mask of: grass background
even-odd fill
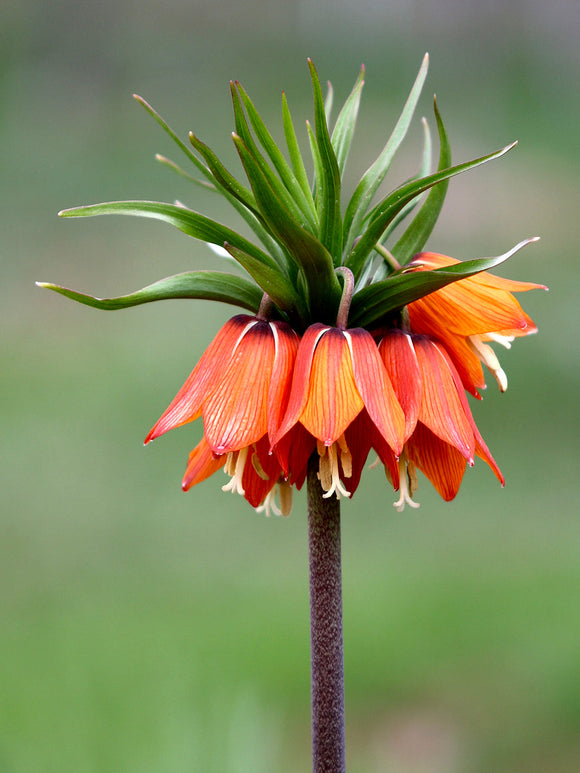
[[[353,502],[343,506],[345,640],[348,760],[351,773],[576,771],[580,762],[580,522],[577,515],[579,354],[577,340],[578,16],[571,2],[463,3],[234,2],[44,2],[29,0],[3,5],[0,32],[1,359],[0,530],[0,771],[8,773],[262,773],[306,771],[309,766],[309,654],[306,541],[303,494],[289,519],[264,519],[210,480],[184,496],[178,487],[187,455],[200,430],[186,427],[143,450],[141,441],[231,309],[202,303],[157,304],[111,315],[76,306],[34,287],[34,280],[53,281],[104,296],[127,292],[174,272],[216,265],[207,248],[160,224],[119,218],[60,222],[55,213],[63,207],[117,198],[178,199],[232,225],[235,215],[153,162],[155,151],[179,158],[166,137],[129,97],[134,90],[152,102],[184,137],[191,128],[236,167],[227,81],[240,79],[279,138],[280,91],[286,91],[298,130],[312,113],[306,56],[313,57],[322,80],[332,79],[338,103],[345,98],[363,61],[368,75],[347,184],[351,186],[385,143],[426,49],[431,53],[431,69],[420,110],[431,119],[431,94],[436,91],[457,162],[519,140],[521,145],[502,160],[454,180],[429,248],[463,258],[500,254],[524,237],[540,234],[543,240],[512,259],[502,274],[549,284],[551,292],[525,295],[525,306],[540,327],[540,335],[520,342],[501,358],[511,383],[505,396],[490,388],[474,415],[508,482],[504,491],[481,463],[468,472],[458,498],[445,506],[422,479],[419,511],[393,512],[391,494],[378,470],[368,472]],[[418,119],[389,177],[392,187],[415,172],[422,137]]]

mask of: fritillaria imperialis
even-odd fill
[[[503,155],[514,146],[453,166],[449,142],[436,102],[433,110],[439,141],[439,157],[432,165],[430,128],[423,118],[424,148],[417,175],[386,194],[380,192],[389,167],[410,126],[427,72],[426,56],[390,138],[348,198],[341,184],[353,137],[363,87],[364,69],[332,124],[332,88],[324,98],[316,70],[309,61],[314,98],[314,123],[306,126],[312,159],[304,162],[285,94],[282,99],[282,120],[286,149],[279,148],[242,85],[231,82],[235,129],[232,136],[246,180],[229,171],[210,148],[192,132],[186,144],[145,100],[135,97],[175,143],[191,166],[189,171],[158,155],[162,164],[225,197],[253,234],[253,240],[179,202],[119,201],[64,210],[63,218],[118,214],[158,219],[211,246],[221,260],[237,263],[237,271],[191,271],[167,278],[129,295],[104,300],[51,284],[41,284],[74,300],[101,309],[118,309],[165,299],[182,298],[213,300],[234,305],[250,313],[234,316],[221,328],[171,403],[147,435],[146,442],[199,418],[203,423],[203,438],[190,454],[182,484],[185,491],[222,469],[230,479],[222,488],[242,495],[257,510],[289,514],[293,490],[308,482],[310,516],[314,770],[344,769],[341,648],[339,546],[337,531],[320,536],[338,518],[337,500],[354,496],[371,450],[394,488],[397,509],[416,505],[417,470],[426,476],[445,500],[455,498],[465,471],[479,456],[503,485],[504,478],[475,424],[465,393],[478,398],[485,385],[483,363],[504,392],[508,382],[492,344],[508,347],[514,339],[537,331],[513,295],[541,286],[503,279],[488,272],[535,238],[522,241],[502,256],[462,261],[423,250],[441,210],[450,178]],[[332,550],[318,549],[324,540],[334,541],[334,566],[325,565]],[[331,599],[324,596],[329,586],[338,590]]]
[[[177,144],[202,177],[194,180],[224,195],[254,232],[258,245],[229,228],[179,204],[142,201],[112,202],[62,211],[64,217],[119,213],[160,219],[209,244],[237,262],[243,272],[194,271],[167,278],[131,295],[102,300],[50,284],[42,284],[75,300],[103,309],[116,309],[168,298],[204,298],[241,306],[255,315],[234,317],[221,330],[146,440],[201,417],[205,436],[190,456],[182,484],[185,491],[222,468],[232,479],[222,488],[241,494],[258,510],[290,513],[293,486],[302,487],[309,457],[315,449],[319,457],[319,477],[326,496],[353,496],[370,450],[374,449],[399,497],[394,506],[416,505],[417,469],[423,472],[447,501],[456,495],[466,464],[472,465],[476,454],[487,462],[503,485],[503,478],[474,423],[464,391],[478,397],[485,386],[482,362],[505,392],[508,380],[489,341],[509,347],[514,338],[537,331],[512,294],[541,286],[503,279],[487,272],[532,239],[497,258],[463,261],[429,252],[421,252],[442,207],[449,178],[506,153],[513,145],[481,158],[452,167],[449,142],[436,103],[434,109],[440,144],[438,168],[431,174],[431,137],[424,119],[425,146],[419,175],[376,201],[376,195],[410,123],[428,70],[426,56],[395,129],[377,160],[362,177],[343,213],[340,208],[341,180],[353,136],[363,84],[364,67],[330,132],[332,89],[324,101],[315,67],[310,63],[315,109],[314,130],[306,123],[312,153],[313,183],[309,182],[285,96],[281,108],[288,156],[277,146],[241,84],[231,83],[235,123],[233,139],[249,184],[245,185],[226,169],[209,147],[190,132],[188,148],[144,99],[136,98]],[[417,210],[394,244],[387,247],[397,224]],[[158,156],[163,163],[183,173],[176,164]]]

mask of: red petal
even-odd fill
[[[292,379],[299,342],[299,338],[289,325],[283,322],[276,321],[270,323],[275,342],[275,358],[268,395],[267,419],[268,433],[271,439],[275,436],[282,422],[282,418],[288,405],[292,383]]]
[[[315,351],[319,338],[330,328],[320,323],[315,323],[308,328],[300,341],[296,357],[290,394],[287,408],[281,424],[278,430],[271,439],[272,446],[276,445],[280,440],[299,420],[308,400],[311,369]]]
[[[282,470],[275,456],[269,453],[269,440],[265,435],[254,447],[249,449],[248,457],[244,469],[242,477],[242,484],[245,499],[254,507],[258,507],[277,482],[282,474]]]
[[[458,491],[465,471],[466,461],[462,454],[454,447],[446,443],[439,438],[420,422],[419,422],[413,435],[406,446],[406,452],[409,458],[427,477],[444,500],[449,501],[455,497]]]
[[[249,446],[267,433],[267,399],[274,361],[275,353],[274,337],[268,323],[257,320],[241,339],[218,384],[203,405],[204,433],[211,448],[217,455]]]
[[[415,350],[422,373],[424,390],[419,419],[424,424],[443,441],[455,447],[472,464],[475,451],[475,440],[470,419],[471,417],[463,389],[458,386],[459,378],[451,361],[439,345],[424,336],[414,336]],[[466,416],[466,407],[470,417]]]
[[[395,391],[372,336],[364,329],[358,328],[345,331],[346,338],[351,340],[351,349],[355,381],[367,411],[374,424],[397,455],[402,451],[405,432],[405,416],[397,398]]]
[[[199,417],[204,401],[216,386],[227,364],[244,329],[250,324],[255,322],[255,318],[245,315],[239,315],[227,321],[209,346],[192,372],[169,406],[148,434],[144,442],[147,443],[168,431],[191,421]]]
[[[212,453],[204,437],[201,441],[190,453],[186,470],[182,483],[182,487],[184,491],[188,491],[191,487],[201,482],[212,475],[224,465],[225,459],[221,457],[215,457]]]
[[[391,329],[385,333],[379,345],[379,352],[394,389],[395,393],[404,413],[405,421],[404,442],[410,437],[417,423],[422,399],[423,387],[421,372],[414,349],[411,336],[398,329]]]

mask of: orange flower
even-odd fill
[[[203,416],[204,438],[191,453],[183,483],[184,491],[207,478],[222,466],[232,480],[223,489],[242,494],[256,508],[285,480],[283,470],[277,458],[270,453],[270,440],[279,428],[283,411],[288,400],[294,363],[298,346],[298,335],[285,323],[240,314],[227,322],[210,345],[174,399],[146,437],[145,444],[172,429]],[[305,478],[295,475],[296,482],[301,484]],[[286,503],[289,497],[281,493],[281,499]],[[282,511],[289,511],[283,503]],[[268,509],[273,506],[269,499]]]
[[[444,343],[461,377],[464,387],[476,397],[480,397],[478,390],[486,387],[481,365],[482,361],[495,378],[501,391],[507,390],[507,378],[494,351],[486,342],[494,341],[509,349],[514,338],[534,333],[538,330],[530,317],[524,312],[512,293],[538,289],[547,289],[543,285],[509,280],[485,272],[454,282],[408,305],[410,325],[413,332],[428,335]],[[417,255],[409,265],[417,270],[430,270],[453,265],[460,262],[444,255],[426,252]]]
[[[412,498],[417,486],[416,467],[423,472],[446,501],[453,499],[457,493],[467,464],[473,465],[475,455],[487,462],[504,486],[504,479],[475,425],[459,375],[444,347],[427,336],[409,334],[393,328],[385,333],[380,342],[379,351],[405,415],[404,449],[397,462],[400,497],[395,506],[401,511],[406,504],[417,507]],[[393,460],[385,467],[388,477],[392,478]]]
[[[350,496],[358,484],[361,469],[370,446],[360,431],[360,422],[373,426],[382,440],[397,455],[401,452],[404,429],[404,416],[370,333],[360,328],[345,330],[315,323],[307,329],[299,345],[287,411],[273,442],[274,449],[298,423],[316,440],[319,457],[319,477],[326,496],[337,495]],[[346,479],[352,479],[353,485],[346,483]],[[349,437],[355,446],[349,447]]]

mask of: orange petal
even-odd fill
[[[335,442],[365,406],[355,381],[350,347],[344,332],[336,328],[330,328],[319,338],[312,361],[307,401],[299,420],[313,436],[328,446]]]
[[[446,443],[429,430],[426,426],[419,422],[413,435],[405,447],[408,458],[424,473],[444,500],[449,501],[455,497],[459,489],[466,467],[466,461],[462,454],[453,446]]]
[[[213,455],[205,438],[190,452],[186,471],[182,483],[182,487],[184,491],[188,491],[191,487],[201,482],[212,475],[224,466],[225,457],[217,457]]]
[[[308,401],[311,369],[316,347],[321,336],[330,328],[320,323],[315,323],[308,328],[300,341],[296,357],[290,394],[287,408],[280,426],[271,439],[272,446],[276,445],[280,440],[299,420]]]
[[[218,384],[204,403],[202,411],[204,423],[204,433],[211,448],[217,455],[249,446],[267,433],[267,397],[274,362],[275,350],[274,338],[268,322],[256,321],[241,339],[226,368]]]
[[[355,382],[369,416],[385,439],[397,455],[401,453],[405,432],[405,416],[400,405],[376,344],[370,333],[360,327],[343,332],[350,344]]]
[[[168,431],[191,421],[199,417],[204,401],[218,383],[223,371],[233,352],[240,337],[247,326],[255,322],[255,318],[247,315],[237,315],[226,323],[209,346],[192,372],[169,406],[148,434],[144,442],[147,443]]]
[[[299,339],[297,335],[288,324],[279,321],[269,322],[275,342],[275,357],[268,394],[267,417],[268,436],[274,438],[282,423],[282,419],[288,405],[292,383],[292,379],[299,343]]]
[[[404,442],[410,437],[417,423],[422,400],[423,386],[421,373],[410,335],[394,328],[385,333],[379,345],[379,352],[405,417]]]
[[[438,344],[423,336],[415,336],[413,340],[423,379],[423,397],[419,416],[419,420],[443,441],[453,446],[472,464],[475,451],[475,440],[470,421],[466,413],[466,399],[462,388],[458,388],[457,384],[460,380],[448,356]]]

